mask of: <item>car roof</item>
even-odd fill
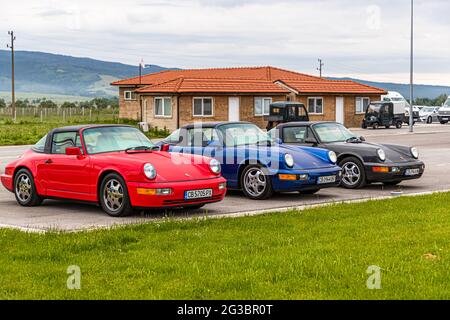
[[[85,125],[68,126],[64,127],[56,128],[51,131],[52,133],[59,132],[75,131],[79,131],[83,129],[92,128],[112,127],[133,127],[129,125],[105,124],[83,124]]]
[[[279,124],[276,128],[279,129],[290,127],[303,126],[311,126],[319,124],[324,124],[331,123],[336,124],[339,122],[327,121],[299,121],[295,122],[291,122]]]
[[[186,129],[191,129],[197,126],[203,128],[215,128],[219,126],[225,125],[242,124],[253,124],[254,126],[254,123],[241,121],[239,122],[232,122],[223,121],[219,122],[199,122],[186,125],[181,128]]]
[[[275,107],[279,107],[294,106],[304,106],[304,104],[300,102],[287,101],[285,102],[276,102],[271,104],[271,106]]]

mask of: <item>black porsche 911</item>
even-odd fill
[[[335,152],[338,157],[338,163],[343,171],[342,181],[341,185],[346,188],[351,189],[361,188],[370,183],[381,182],[387,185],[396,185],[405,180],[417,179],[423,176],[425,165],[419,158],[418,148],[399,145],[367,143],[363,137],[358,137],[341,124],[333,122],[292,122],[281,124],[269,132],[272,138],[285,145],[290,145],[294,148],[298,145],[324,148]]]

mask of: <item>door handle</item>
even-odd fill
[[[49,159],[45,161],[45,164],[52,164],[53,162],[53,160],[51,159]]]

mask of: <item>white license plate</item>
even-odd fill
[[[406,176],[412,176],[419,175],[420,173],[420,169],[407,169],[405,173]]]
[[[185,199],[187,200],[194,199],[211,198],[213,194],[213,190],[211,189],[204,189],[200,190],[195,190],[185,191]]]
[[[318,180],[318,184],[327,184],[336,182],[336,176],[332,175],[334,176],[327,176],[319,177]]]
[[[450,119],[448,118],[442,118],[443,121],[448,121]]]

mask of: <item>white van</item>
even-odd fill
[[[409,124],[409,119],[410,105],[406,99],[398,92],[393,91],[389,91],[387,95],[382,96],[382,101],[388,102],[392,102],[394,105],[396,110],[403,110],[404,116],[405,114],[404,121],[405,123]],[[419,108],[414,106],[413,108],[413,112],[414,124],[419,121],[420,121],[419,113],[420,109]]]
[[[450,120],[450,95],[447,100],[444,104],[439,110],[438,115],[438,119],[441,124],[447,124]]]

